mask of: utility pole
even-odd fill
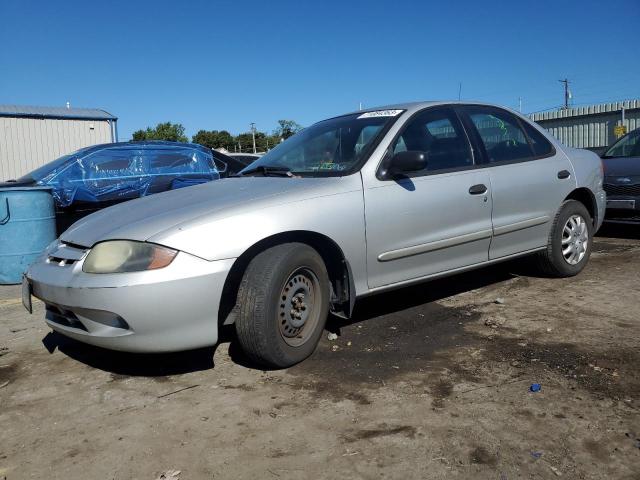
[[[459,82],[459,86],[458,99],[460,102],[461,98],[462,82]]]
[[[520,114],[522,111],[522,97],[519,97],[518,100],[518,107]]]
[[[253,152],[255,155],[256,151],[256,147],[255,132],[256,131],[255,127],[255,123],[251,122],[253,123],[250,123],[252,135],[253,145]]]
[[[564,85],[564,107],[563,107],[565,110],[569,108],[569,101],[572,97],[571,93],[569,89],[569,85],[571,82],[566,78],[558,81]]]

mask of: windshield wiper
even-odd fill
[[[248,176],[258,174],[265,176],[290,177],[294,177],[294,176],[289,168],[285,167],[271,166],[261,165],[241,172],[232,176],[237,177]]]

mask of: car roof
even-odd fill
[[[421,110],[428,107],[440,105],[480,105],[494,107],[508,110],[514,113],[512,109],[501,105],[473,100],[430,100],[426,101],[420,101],[400,103],[378,106],[363,109],[354,111],[331,118],[336,118],[341,116],[385,110],[404,110],[411,113]]]
[[[82,154],[89,153],[108,148],[133,146],[143,148],[151,148],[160,146],[164,147],[185,148],[189,148],[199,150],[206,153],[210,153],[210,149],[199,144],[193,143],[176,142],[155,140],[149,141],[139,141],[119,142],[99,144],[82,149]]]

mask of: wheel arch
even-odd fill
[[[574,200],[578,201],[583,204],[588,211],[591,217],[594,226],[598,224],[598,211],[597,204],[595,196],[590,189],[583,187],[579,187],[572,191],[564,200]]]
[[[266,249],[285,243],[297,242],[306,244],[315,249],[321,256],[327,268],[331,285],[331,299],[330,312],[348,319],[351,315],[356,296],[353,273],[341,247],[333,240],[327,236],[317,232],[302,230],[296,230],[274,234],[255,243],[243,252],[234,262],[225,281],[222,293],[218,314],[219,325],[229,325],[235,322],[235,307],[237,300],[238,289],[248,265],[255,256]]]

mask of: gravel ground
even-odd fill
[[[557,280],[535,277],[524,262],[510,263],[365,299],[357,304],[355,318],[347,322],[332,318],[327,327],[339,337],[331,342],[325,336],[315,354],[301,365],[282,371],[262,371],[250,365],[228,341],[214,348],[169,355],[125,355],[82,345],[50,332],[42,321],[43,305],[36,303],[33,317],[22,310],[19,287],[0,287],[0,479],[141,479],[172,478],[189,479],[392,478],[557,479],[639,479],[640,467],[640,227],[608,228],[599,233],[589,267],[577,278]],[[529,392],[531,383],[542,384],[539,393]]]

